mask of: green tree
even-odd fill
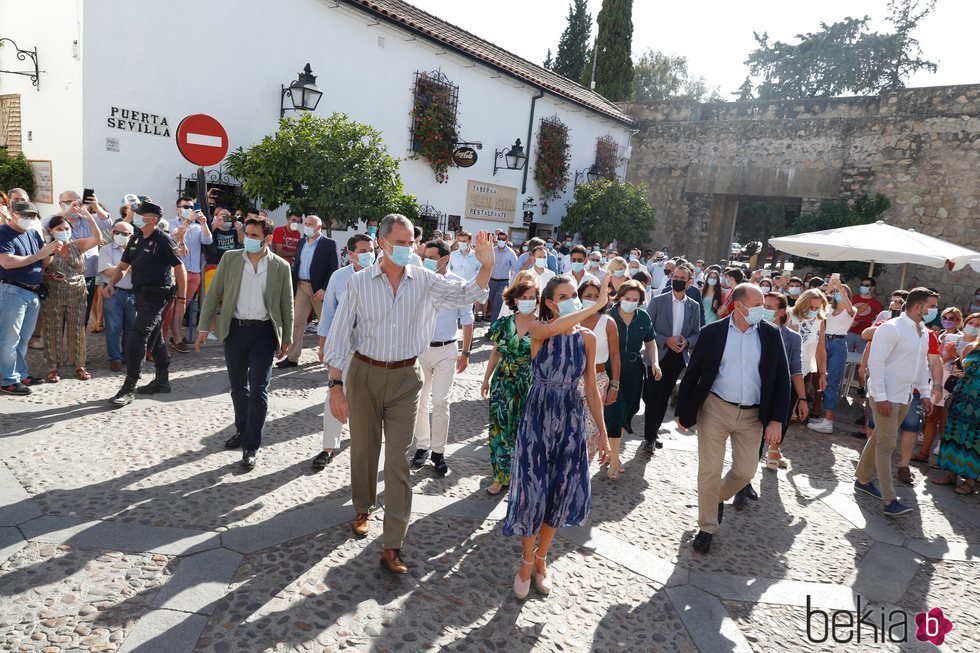
[[[0,148],[0,189],[5,190],[13,188],[22,188],[27,191],[29,195],[33,196],[35,188],[33,170],[26,157],[22,152],[12,155],[7,152],[6,148]]]
[[[750,99],[753,90],[759,99],[775,100],[851,94],[862,95],[875,94],[886,88],[904,86],[904,80],[919,70],[936,71],[936,64],[922,59],[918,42],[910,35],[921,20],[931,12],[935,0],[891,0],[889,6],[893,10],[889,20],[895,27],[897,32],[889,34],[869,31],[869,16],[858,18],[848,17],[832,24],[820,23],[820,31],[796,35],[796,43],[770,42],[768,34],[754,34],[758,46],[745,61],[749,69],[749,77],[736,94],[741,99]],[[752,85],[752,78],[760,80],[756,86]]]
[[[566,27],[560,38],[555,58],[549,69],[558,74],[575,81],[579,80],[585,67],[592,25],[592,17],[587,10],[587,0],[574,0],[569,9]]]
[[[857,225],[874,223],[891,205],[891,200],[879,193],[873,196],[863,195],[851,202],[845,199],[826,201],[822,202],[818,210],[801,214],[788,230],[788,234],[798,234]],[[804,265],[814,268],[821,274],[839,272],[843,279],[859,278],[867,274],[868,264],[859,262],[831,262],[795,257]]]
[[[350,120],[346,115],[335,113],[327,119],[307,111],[299,118],[280,119],[279,130],[246,150],[239,148],[228,157],[229,173],[241,181],[246,195],[262,197],[264,205],[273,210],[284,204],[301,211],[319,215],[326,224],[341,228],[354,226],[360,221],[380,218],[391,211],[410,210],[415,200],[405,195],[400,177],[398,160],[388,154],[378,129]]]
[[[647,200],[647,187],[643,184],[632,184],[603,178],[592,182],[583,183],[576,187],[573,202],[569,204],[561,226],[565,233],[580,233],[585,242],[610,242],[615,240],[622,245],[639,245],[648,242],[655,224],[654,211]]]
[[[890,0],[888,5],[890,14],[887,20],[896,28],[893,40],[892,67],[888,77],[890,87],[899,88],[904,86],[904,80],[921,68],[935,74],[937,65],[920,57],[922,51],[919,42],[911,35],[921,20],[931,13],[935,6],[936,0]]]
[[[635,64],[633,79],[633,101],[656,101],[679,98],[689,99],[697,102],[721,100],[717,87],[709,87],[707,81],[702,76],[693,76],[689,73],[687,58],[682,56],[671,56],[654,50],[648,49]]]
[[[597,19],[598,33],[596,45],[596,70],[595,79],[597,92],[613,102],[627,101],[632,95],[633,73],[633,63],[631,58],[632,26],[632,8],[633,0],[603,0]]]

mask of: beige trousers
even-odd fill
[[[883,501],[887,503],[897,498],[892,479],[892,456],[897,444],[899,429],[909,410],[909,405],[891,402],[891,414],[885,417],[879,413],[875,402],[869,396],[875,427],[862,452],[856,471],[856,479],[863,484],[869,484],[876,470]]]
[[[698,522],[700,530],[713,534],[718,530],[718,504],[732,497],[754,477],[759,461],[759,449],[764,429],[759,419],[758,408],[742,409],[732,405],[709,393],[699,412],[697,425],[699,466],[698,473],[698,495],[699,515]],[[727,474],[722,475],[726,444],[730,436],[733,463]]]
[[[299,281],[294,298],[294,318],[292,340],[286,356],[290,361],[298,362],[302,349],[304,333],[310,311],[314,311],[318,320],[321,316],[322,308],[322,301],[314,298],[314,292],[309,281]]]
[[[385,549],[401,549],[405,538],[411,513],[412,497],[410,466],[409,462],[413,444],[413,431],[417,420],[419,397],[423,382],[422,372],[418,363],[411,367],[388,369],[372,366],[354,357],[348,369],[346,392],[349,404],[352,503],[357,513],[369,513],[376,503],[379,462],[383,429],[385,450],[384,480],[385,486],[383,545]]]

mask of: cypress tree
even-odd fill
[[[632,22],[632,8],[633,0],[604,0],[598,16],[598,26],[596,74],[596,91],[610,100],[615,102],[628,100],[632,95],[633,63],[631,58]]]
[[[569,6],[569,13],[567,19],[567,25],[561,36],[554,62],[550,69],[554,72],[574,81],[578,81],[581,77],[585,65],[591,30],[592,17],[587,11],[587,0],[574,0],[573,4]]]

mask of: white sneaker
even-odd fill
[[[833,422],[824,418],[817,421],[811,422],[807,425],[808,429],[818,432],[828,434],[833,433]]]
[[[207,341],[216,341],[218,340],[216,336],[212,333],[209,333],[207,337]]]

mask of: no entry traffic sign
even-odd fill
[[[211,116],[204,114],[194,114],[184,118],[179,124],[176,133],[176,140],[179,151],[190,162],[198,166],[205,167],[217,164],[224,158],[228,151],[229,146],[227,134],[221,123]]]

